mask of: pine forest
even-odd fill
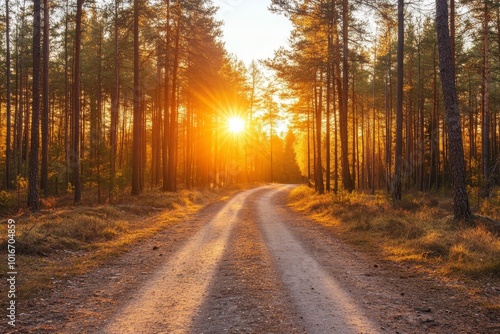
[[[470,218],[468,192],[481,199],[490,198],[498,182],[500,141],[499,92],[500,65],[500,3],[496,1],[464,1],[410,3],[373,0],[360,1],[338,0],[271,1],[268,9],[287,18],[293,24],[288,46],[277,49],[273,58],[257,59],[248,65],[226,50],[221,38],[223,22],[216,17],[218,8],[213,1],[82,0],[57,2],[51,1],[4,0],[0,30],[0,57],[3,69],[0,74],[0,170],[3,205],[39,210],[44,198],[71,195],[75,204],[84,199],[100,203],[113,201],[114,197],[127,192],[135,195],[152,190],[211,189],[255,182],[307,183],[318,192],[387,192],[397,201],[407,192],[453,191],[456,218]]]

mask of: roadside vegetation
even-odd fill
[[[2,215],[5,219],[12,218],[16,220],[16,263],[20,274],[18,290],[20,299],[30,297],[37,292],[50,287],[52,283],[60,279],[83,273],[116,255],[128,250],[133,243],[146,239],[168,226],[182,221],[208,204],[220,199],[230,191],[191,191],[183,190],[177,193],[169,193],[154,191],[137,196],[126,195],[119,197],[114,204],[94,204],[89,201],[78,206],[73,206],[71,196],[43,200],[44,210],[34,213],[22,211],[15,215]],[[0,230],[1,235],[7,235],[6,224],[1,224]],[[7,272],[6,263],[1,262],[0,267],[1,272]],[[2,239],[0,247],[6,249],[6,239]]]
[[[406,262],[434,269],[442,274],[460,274],[471,278],[500,277],[500,238],[480,222],[473,227],[459,226],[453,221],[452,197],[443,193],[420,193],[408,194],[401,202],[394,202],[388,195],[380,193],[375,195],[341,192],[334,194],[319,195],[306,186],[299,186],[289,194],[289,207],[304,213],[323,226],[330,228],[351,242],[381,254],[388,259],[397,262]],[[483,201],[474,213],[490,217],[496,220],[500,220],[500,193],[495,193],[489,201]]]

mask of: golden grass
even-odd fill
[[[16,218],[16,256],[19,273],[19,294],[22,299],[32,296],[37,292],[51,286],[52,282],[86,272],[91,268],[106,261],[111,257],[126,251],[134,243],[152,236],[169,225],[180,222],[209,203],[218,200],[223,194],[215,192],[188,191],[184,190],[177,193],[151,192],[137,197],[125,196],[118,199],[116,204],[89,206],[69,206],[45,210],[36,214],[27,214]],[[7,236],[6,223],[0,227],[1,234]],[[6,248],[6,238],[1,238],[0,247]],[[2,262],[0,268],[3,272],[7,271],[6,264]]]
[[[491,277],[500,275],[500,239],[482,226],[472,227],[459,227],[453,221],[451,213],[452,204],[450,198],[442,194],[410,194],[402,202],[394,203],[387,195],[381,194],[371,195],[360,193],[347,194],[347,193],[319,195],[305,185],[293,189],[289,196],[289,204],[294,210],[302,212],[321,224],[334,229],[351,242],[379,252],[388,259],[399,262],[410,262],[420,265],[430,265],[444,274],[457,273],[472,277]],[[484,204],[480,214],[488,214],[497,220],[500,216],[500,212],[494,204]]]

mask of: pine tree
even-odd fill
[[[40,4],[40,0],[34,0],[33,31],[33,89],[31,135],[31,143],[29,165],[29,180],[28,207],[33,211],[38,211],[40,207],[38,178],[39,148],[39,135],[40,99],[40,89],[41,65],[40,61],[41,57],[40,43],[41,37],[41,16],[40,12],[41,8]]]
[[[49,32],[49,0],[43,0],[44,4],[44,14],[43,37],[43,93],[42,95],[43,99],[42,128],[42,153],[41,176],[41,184],[40,186],[43,191],[45,196],[48,196],[49,192],[48,178],[49,168],[49,148],[48,150],[49,142]]]
[[[12,102],[11,99],[11,67],[10,34],[10,11],[9,0],[5,0],[6,20],[5,34],[6,42],[6,110],[7,116],[6,123],[6,170],[5,176],[6,186],[7,190],[12,188],[11,163],[11,112],[12,114],[11,107]]]
[[[81,96],[81,50],[82,28],[82,20],[84,0],[77,0],[76,24],[75,37],[74,69],[73,72],[73,94],[72,137],[71,157],[72,175],[74,190],[74,202],[78,204],[81,200],[82,186],[81,178],[80,143],[81,138],[80,133],[81,104],[80,100]]]
[[[398,61],[397,78],[397,95],[396,118],[396,132],[395,165],[393,182],[392,197],[396,200],[401,200],[402,196],[402,171],[403,155],[402,151],[403,145],[403,106],[404,64],[403,66],[404,58],[404,0],[398,0],[398,50],[397,57]]]
[[[472,216],[469,207],[469,203],[466,188],[466,182],[465,163],[463,147],[462,136],[455,84],[455,79],[452,53],[450,37],[448,25],[448,7],[447,0],[436,0],[436,25],[438,37],[440,68],[442,87],[445,105],[448,134],[450,146],[450,154],[454,192],[454,218],[457,220],[469,220]]]
[[[140,170],[142,155],[142,120],[140,106],[140,99],[141,95],[139,83],[139,14],[139,0],[134,0],[133,8],[134,18],[133,30],[134,42],[134,79],[133,92],[134,90],[133,99],[133,143],[132,166],[132,195],[139,195],[141,191],[140,180]]]

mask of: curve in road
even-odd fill
[[[153,275],[141,287],[106,325],[103,333],[185,333],[194,332],[193,323],[198,321],[201,306],[211,302],[210,287],[216,285],[214,281],[221,261],[225,254],[232,254],[229,248],[240,247],[238,243],[231,242],[231,235],[245,213],[245,219],[253,221],[263,232],[263,239],[248,235],[243,238],[254,238],[253,243],[260,246],[263,241],[273,260],[265,262],[275,266],[287,300],[292,300],[305,331],[309,333],[377,333],[376,327],[364,314],[347,292],[321,266],[308,252],[286,224],[286,213],[282,212],[283,206],[274,198],[277,194],[288,191],[291,186],[271,185],[245,191],[235,196]],[[258,275],[252,278],[258,280]],[[202,312],[201,316],[208,316]]]

